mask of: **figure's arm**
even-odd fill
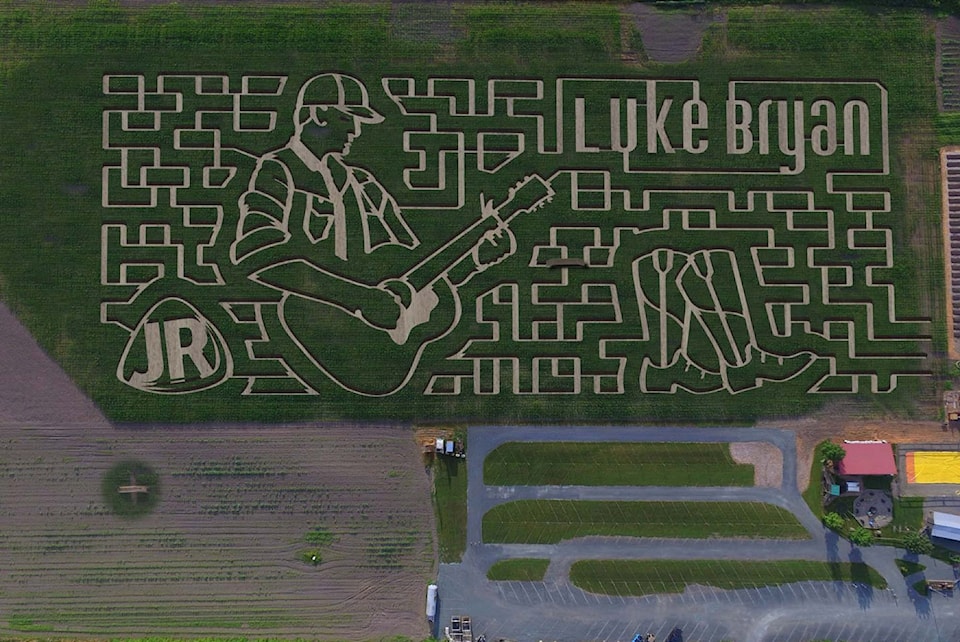
[[[359,186],[367,221],[367,248],[372,251],[380,247],[389,245],[412,249],[419,245],[419,240],[405,221],[398,203],[385,187],[371,174],[362,168],[354,168],[354,175]]]
[[[387,330],[395,328],[401,313],[401,303],[399,295],[385,287],[368,285],[337,275],[301,258],[288,258],[282,261],[269,264],[251,274],[250,279],[267,287],[334,306],[365,321],[372,326]]]
[[[266,251],[283,245],[290,239],[289,218],[294,193],[292,179],[286,166],[278,160],[271,158],[260,159],[252,177],[248,189],[239,199],[239,219],[235,239],[230,248],[230,258],[234,265],[243,265],[248,272],[276,260],[275,252],[271,253]]]
[[[259,162],[248,189],[239,199],[240,216],[235,239],[230,248],[231,261],[243,270],[251,280],[269,288],[333,305],[363,319],[372,325],[388,329],[395,328],[400,313],[397,295],[384,288],[372,286],[343,277],[313,264],[287,244],[291,240],[290,215],[295,208],[294,201],[296,195],[292,178],[287,167],[277,159],[267,158]]]

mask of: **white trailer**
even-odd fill
[[[435,620],[437,608],[437,603],[438,587],[436,584],[432,584],[427,587],[426,606],[426,616],[428,621],[432,622]]]

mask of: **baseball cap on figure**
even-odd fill
[[[368,94],[364,85],[354,77],[337,73],[326,73],[309,78],[302,86],[298,95],[298,107],[314,106],[331,107],[350,115],[362,122],[374,124],[382,122],[385,118],[369,106]]]

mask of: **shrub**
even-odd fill
[[[821,446],[820,453],[823,458],[834,462],[838,462],[844,458],[846,454],[846,452],[844,448],[838,444],[831,442],[827,442]]]
[[[873,533],[868,529],[861,526],[852,530],[849,536],[849,540],[854,544],[860,546],[870,546],[873,542]]]
[[[335,538],[333,534],[323,527],[316,527],[308,533],[305,538],[308,543],[318,546],[323,546],[333,542]]]
[[[823,522],[829,529],[838,530],[842,529],[845,520],[836,512],[828,512],[823,517]]]
[[[922,554],[928,554],[932,553],[934,547],[929,537],[919,532],[911,532],[903,538],[904,548],[911,553]]]
[[[320,565],[322,561],[322,556],[319,550],[309,550],[301,552],[300,557],[301,561],[305,563],[310,564],[316,566]]]

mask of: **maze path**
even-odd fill
[[[104,75],[103,149],[112,155],[103,172],[101,282],[112,294],[102,303],[101,320],[130,334],[117,373],[122,382],[149,392],[189,393],[233,379],[245,394],[316,394],[332,382],[357,395],[385,396],[400,390],[419,367],[427,395],[697,393],[738,392],[794,378],[810,367],[811,393],[891,392],[900,376],[923,376],[926,321],[901,316],[890,275],[895,263],[891,194],[876,178],[890,175],[886,88],[874,81],[729,81],[721,103],[698,80],[650,78],[380,78],[380,87],[341,74],[323,73],[297,87],[284,76],[173,75]],[[403,135],[393,141],[402,162],[369,168],[342,160],[363,126],[371,129],[384,119],[399,120]],[[294,116],[333,105],[351,126],[322,123],[323,134],[346,136],[344,146],[304,160],[304,121],[298,120],[288,143],[278,147]],[[388,291],[404,302],[403,330],[358,300],[381,301]],[[394,381],[370,373],[353,346],[364,345],[400,373]],[[509,253],[480,252],[490,220],[509,247]],[[308,86],[333,88],[342,95],[314,105],[301,102]],[[727,137],[708,137],[707,109],[726,114]],[[419,364],[425,347],[434,340],[447,351]],[[472,276],[511,257],[514,261],[469,284]],[[452,289],[446,294],[430,289],[442,280]]]

